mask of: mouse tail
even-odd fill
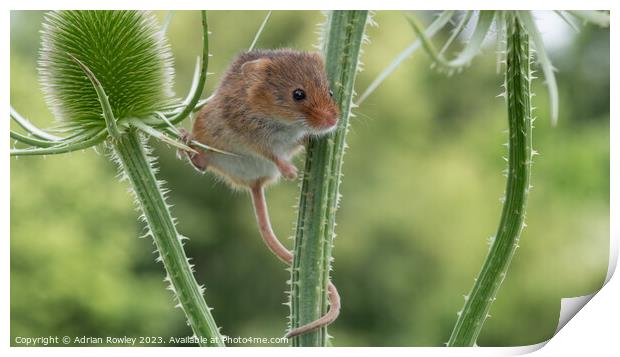
[[[273,254],[288,265],[292,265],[293,259],[293,255],[277,238],[271,226],[264,191],[264,183],[260,180],[250,187],[253,204],[258,225],[263,240]],[[328,285],[328,289],[330,308],[328,312],[320,318],[305,325],[290,330],[285,336],[289,338],[303,334],[330,324],[338,318],[340,311],[340,296],[334,284],[330,281]]]
[[[290,330],[285,336],[287,338],[291,338],[314,330],[330,324],[335,321],[338,317],[340,312],[340,297],[338,292],[334,284],[329,280],[328,289],[330,307],[328,312],[320,318],[314,321],[296,328]]]
[[[293,260],[293,255],[276,237],[271,226],[269,215],[264,194],[264,186],[263,181],[259,180],[256,184],[252,185],[251,190],[252,199],[256,217],[257,223],[259,227],[260,233],[264,241],[272,253],[276,255],[277,257],[288,265],[291,265]]]

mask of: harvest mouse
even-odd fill
[[[278,180],[280,176],[292,180],[297,177],[297,168],[289,161],[301,150],[308,137],[325,135],[334,130],[339,118],[339,111],[329,86],[322,57],[317,53],[282,49],[278,50],[258,50],[242,53],[233,61],[207,105],[200,111],[194,124],[192,133],[183,132],[183,139],[199,153],[183,152],[199,172],[212,171],[235,189],[248,190],[251,194],[257,221],[262,238],[272,252],[287,264],[292,265],[293,255],[276,237],[271,227],[263,189]],[[291,337],[305,333],[329,324],[337,318],[340,308],[340,297],[331,280],[328,286],[330,309],[326,314],[317,320],[289,331],[286,336]],[[211,151],[203,151],[190,145],[191,140],[234,154],[232,155]]]

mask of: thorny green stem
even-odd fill
[[[203,297],[203,289],[199,286],[194,277],[183,248],[182,238],[177,231],[160,187],[151,168],[148,156],[135,130],[131,129],[113,142],[114,151],[118,158],[123,172],[129,179],[136,197],[167,273],[167,280],[187,318],[196,336],[205,338],[199,341],[200,346],[224,346],[223,341],[217,326]]]
[[[326,61],[327,75],[341,113],[341,117],[336,131],[327,137],[309,142],[307,150],[306,163],[302,181],[296,230],[291,292],[291,327],[295,328],[316,320],[327,312],[328,307],[327,286],[329,278],[332,245],[335,223],[335,215],[338,205],[342,161],[355,80],[361,46],[368,17],[368,11],[332,11],[328,14],[323,49]],[[292,338],[292,346],[325,346],[328,341],[326,327]]]
[[[447,346],[473,346],[476,342],[497,292],[506,275],[510,263],[518,246],[519,238],[523,228],[528,196],[532,155],[531,85],[529,37],[518,16],[507,14],[507,46],[505,79],[509,132],[509,149],[507,182],[504,205],[497,233],[481,270],[459,316]]]

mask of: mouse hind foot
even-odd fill
[[[180,135],[179,139],[185,144],[198,152],[188,152],[187,150],[177,149],[177,158],[181,160],[185,157],[187,157],[194,168],[199,172],[203,173],[207,170],[208,164],[208,154],[201,149],[191,144],[194,139],[192,134],[183,128],[179,128]]]

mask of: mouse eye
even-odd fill
[[[333,97],[333,93],[334,94],[332,90],[330,88],[329,92],[328,92],[330,97]]]
[[[293,99],[297,101],[300,101],[306,98],[306,94],[304,90],[300,89],[295,89],[292,93]]]

